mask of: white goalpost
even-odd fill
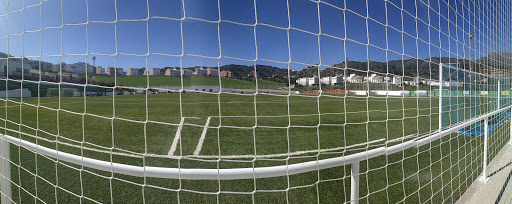
[[[0,5],[0,203],[361,203],[434,203],[457,202],[474,181],[489,181],[488,165],[505,146],[512,144],[512,41],[510,25],[512,2],[501,0],[486,0],[482,2],[407,0],[328,1],[322,0],[243,1],[223,0],[199,2],[189,0],[167,1],[66,1],[62,0],[26,1],[5,0]]]
[[[1,184],[0,182],[1,202],[4,203],[8,203],[10,202],[10,198],[12,198],[12,189],[10,183],[11,183],[10,178],[11,180],[11,166],[9,162],[10,155],[10,151],[9,142],[8,142],[4,139],[3,138],[0,142],[1,150],[0,149],[1,153],[2,160],[0,163],[1,179],[0,177]]]

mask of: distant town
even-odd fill
[[[325,85],[338,86],[344,85],[344,83],[365,83],[381,84],[381,83],[394,85],[401,86],[405,85],[412,86],[427,85],[438,86],[439,82],[436,80],[424,80],[418,77],[412,78],[412,81],[406,81],[402,79],[405,77],[399,76],[387,77],[376,74],[372,74],[369,76],[359,76],[355,74],[351,74],[348,76],[342,76],[312,77],[303,77],[295,80],[296,85],[303,86],[317,86],[321,84]]]
[[[323,86],[327,89],[358,89],[365,90],[364,84],[369,84],[371,89],[384,89],[388,84],[398,88],[403,86],[411,88],[421,86],[438,86],[439,62],[445,63],[450,62],[459,65],[461,69],[467,69],[468,60],[460,58],[440,58],[397,60],[391,60],[387,62],[365,62],[347,61],[321,69],[316,65],[310,66],[301,70],[291,70],[265,65],[241,65],[231,64],[215,67],[196,66],[192,67],[155,67],[149,68],[133,67],[123,68],[95,66],[85,62],[65,63],[56,64],[44,61],[16,58],[0,52],[0,76],[8,76],[13,79],[24,77],[29,80],[58,81],[68,81],[74,83],[85,83],[86,78],[94,84],[96,79],[100,76],[152,76],[183,77],[188,78],[193,76],[231,78],[240,80],[251,81],[258,79],[279,83],[298,91],[305,90],[317,90],[319,86]],[[485,73],[491,71],[496,78],[505,74],[486,67],[481,65],[481,72]],[[484,62],[488,57],[482,57],[478,62]],[[108,85],[103,82],[98,81],[98,85]],[[450,84],[445,86],[460,86],[460,84]]]
[[[7,74],[15,76],[19,76],[23,75],[29,77],[37,77],[41,76],[42,79],[49,79],[54,80],[58,79],[59,71],[63,80],[79,80],[86,72],[86,67],[87,67],[87,74],[94,76],[95,75],[116,76],[145,76],[147,75],[152,76],[189,77],[194,76],[225,77],[231,78],[233,75],[231,71],[226,70],[220,71],[217,69],[204,67],[182,68],[151,68],[147,70],[144,68],[127,68],[126,71],[122,68],[116,68],[112,67],[104,68],[100,66],[93,66],[91,65],[87,66],[86,63],[81,62],[70,64],[61,63],[63,65],[49,63],[45,62],[41,63],[41,68],[39,68],[37,62],[35,66],[33,63],[23,63],[15,61],[9,61],[9,67],[5,60],[0,60],[0,74],[5,75]]]
[[[87,66],[87,73],[92,76],[93,81],[95,75],[116,76],[158,76],[181,77],[201,76],[233,78],[233,72],[226,70],[219,71],[218,69],[204,67],[182,68],[160,68],[154,67],[147,70],[144,68],[126,68],[128,69],[110,67],[106,68],[99,66],[85,65],[87,63],[79,62],[71,64],[62,64],[62,71],[61,76],[63,80],[79,80],[85,72]],[[431,81],[421,80],[417,77],[412,81],[406,81],[400,76],[387,77],[376,74],[372,74],[369,76],[362,76],[354,74],[350,74],[347,76],[340,75],[320,77],[314,76],[297,78],[294,85],[299,86],[310,86],[312,87],[322,85],[340,86],[345,83],[388,83],[399,86],[406,85],[416,86],[422,84],[431,84]],[[23,66],[25,76],[40,77],[46,79],[57,80],[59,71],[61,67],[57,64],[43,63],[41,69],[26,62]],[[22,75],[21,62],[10,62],[9,67],[9,75]],[[0,66],[4,68],[0,72],[7,73],[7,66],[4,61],[0,61]]]

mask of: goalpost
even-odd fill
[[[218,0],[199,3],[187,0],[169,1],[83,1],[47,0],[35,2],[9,0],[0,4],[0,46],[0,66],[3,71],[0,81],[0,130],[0,203],[276,203],[440,203],[457,201],[475,180],[488,181],[487,166],[504,146],[512,143],[511,87],[512,69],[511,2],[498,0],[478,2],[406,0],[347,1],[236,1]],[[29,89],[33,97],[16,93]],[[279,87],[271,91],[264,87]]]

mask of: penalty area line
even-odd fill
[[[209,125],[211,117],[208,117],[203,129],[202,133],[197,145],[196,150],[195,150],[193,155],[195,156],[199,155],[203,145]]]
[[[178,142],[181,136],[181,133],[184,121],[185,118],[183,116],[180,121],[180,123],[177,130],[172,144],[170,149],[168,153],[168,156],[173,156],[176,150]]]

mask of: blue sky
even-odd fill
[[[262,59],[255,63],[287,68],[289,60],[291,69],[301,69],[313,64],[331,65],[343,62],[347,58],[351,61],[383,61],[414,57],[423,58],[444,56],[469,57],[467,33],[470,25],[460,17],[469,15],[467,9],[459,4],[448,5],[441,1],[431,1],[429,6],[421,1],[377,0],[350,0],[344,1],[326,0],[319,3],[306,0],[292,0],[288,1],[272,0],[191,0],[112,0],[48,0],[37,6],[38,0],[25,0],[24,12],[14,12],[23,9],[23,1],[14,1],[0,0],[0,15],[11,12],[9,16],[0,17],[0,36],[11,36],[0,39],[0,51],[16,56],[64,55],[61,61],[70,63],[85,60],[86,56],[70,56],[66,54],[88,54],[88,61],[91,65],[94,53],[112,55],[118,53],[117,57],[97,55],[96,65],[107,67],[114,66],[114,60],[118,67],[152,67],[181,66],[214,66],[228,64],[240,64],[251,65],[255,62],[225,58],[231,57],[249,60]],[[41,56],[43,61],[59,62],[61,57]],[[477,40],[481,41],[487,33],[477,33]],[[165,55],[133,56],[147,54],[158,53]],[[480,55],[487,54],[477,45]],[[42,32],[30,32],[42,28]],[[454,39],[448,38],[448,32]],[[189,55],[200,55],[208,58]]]

